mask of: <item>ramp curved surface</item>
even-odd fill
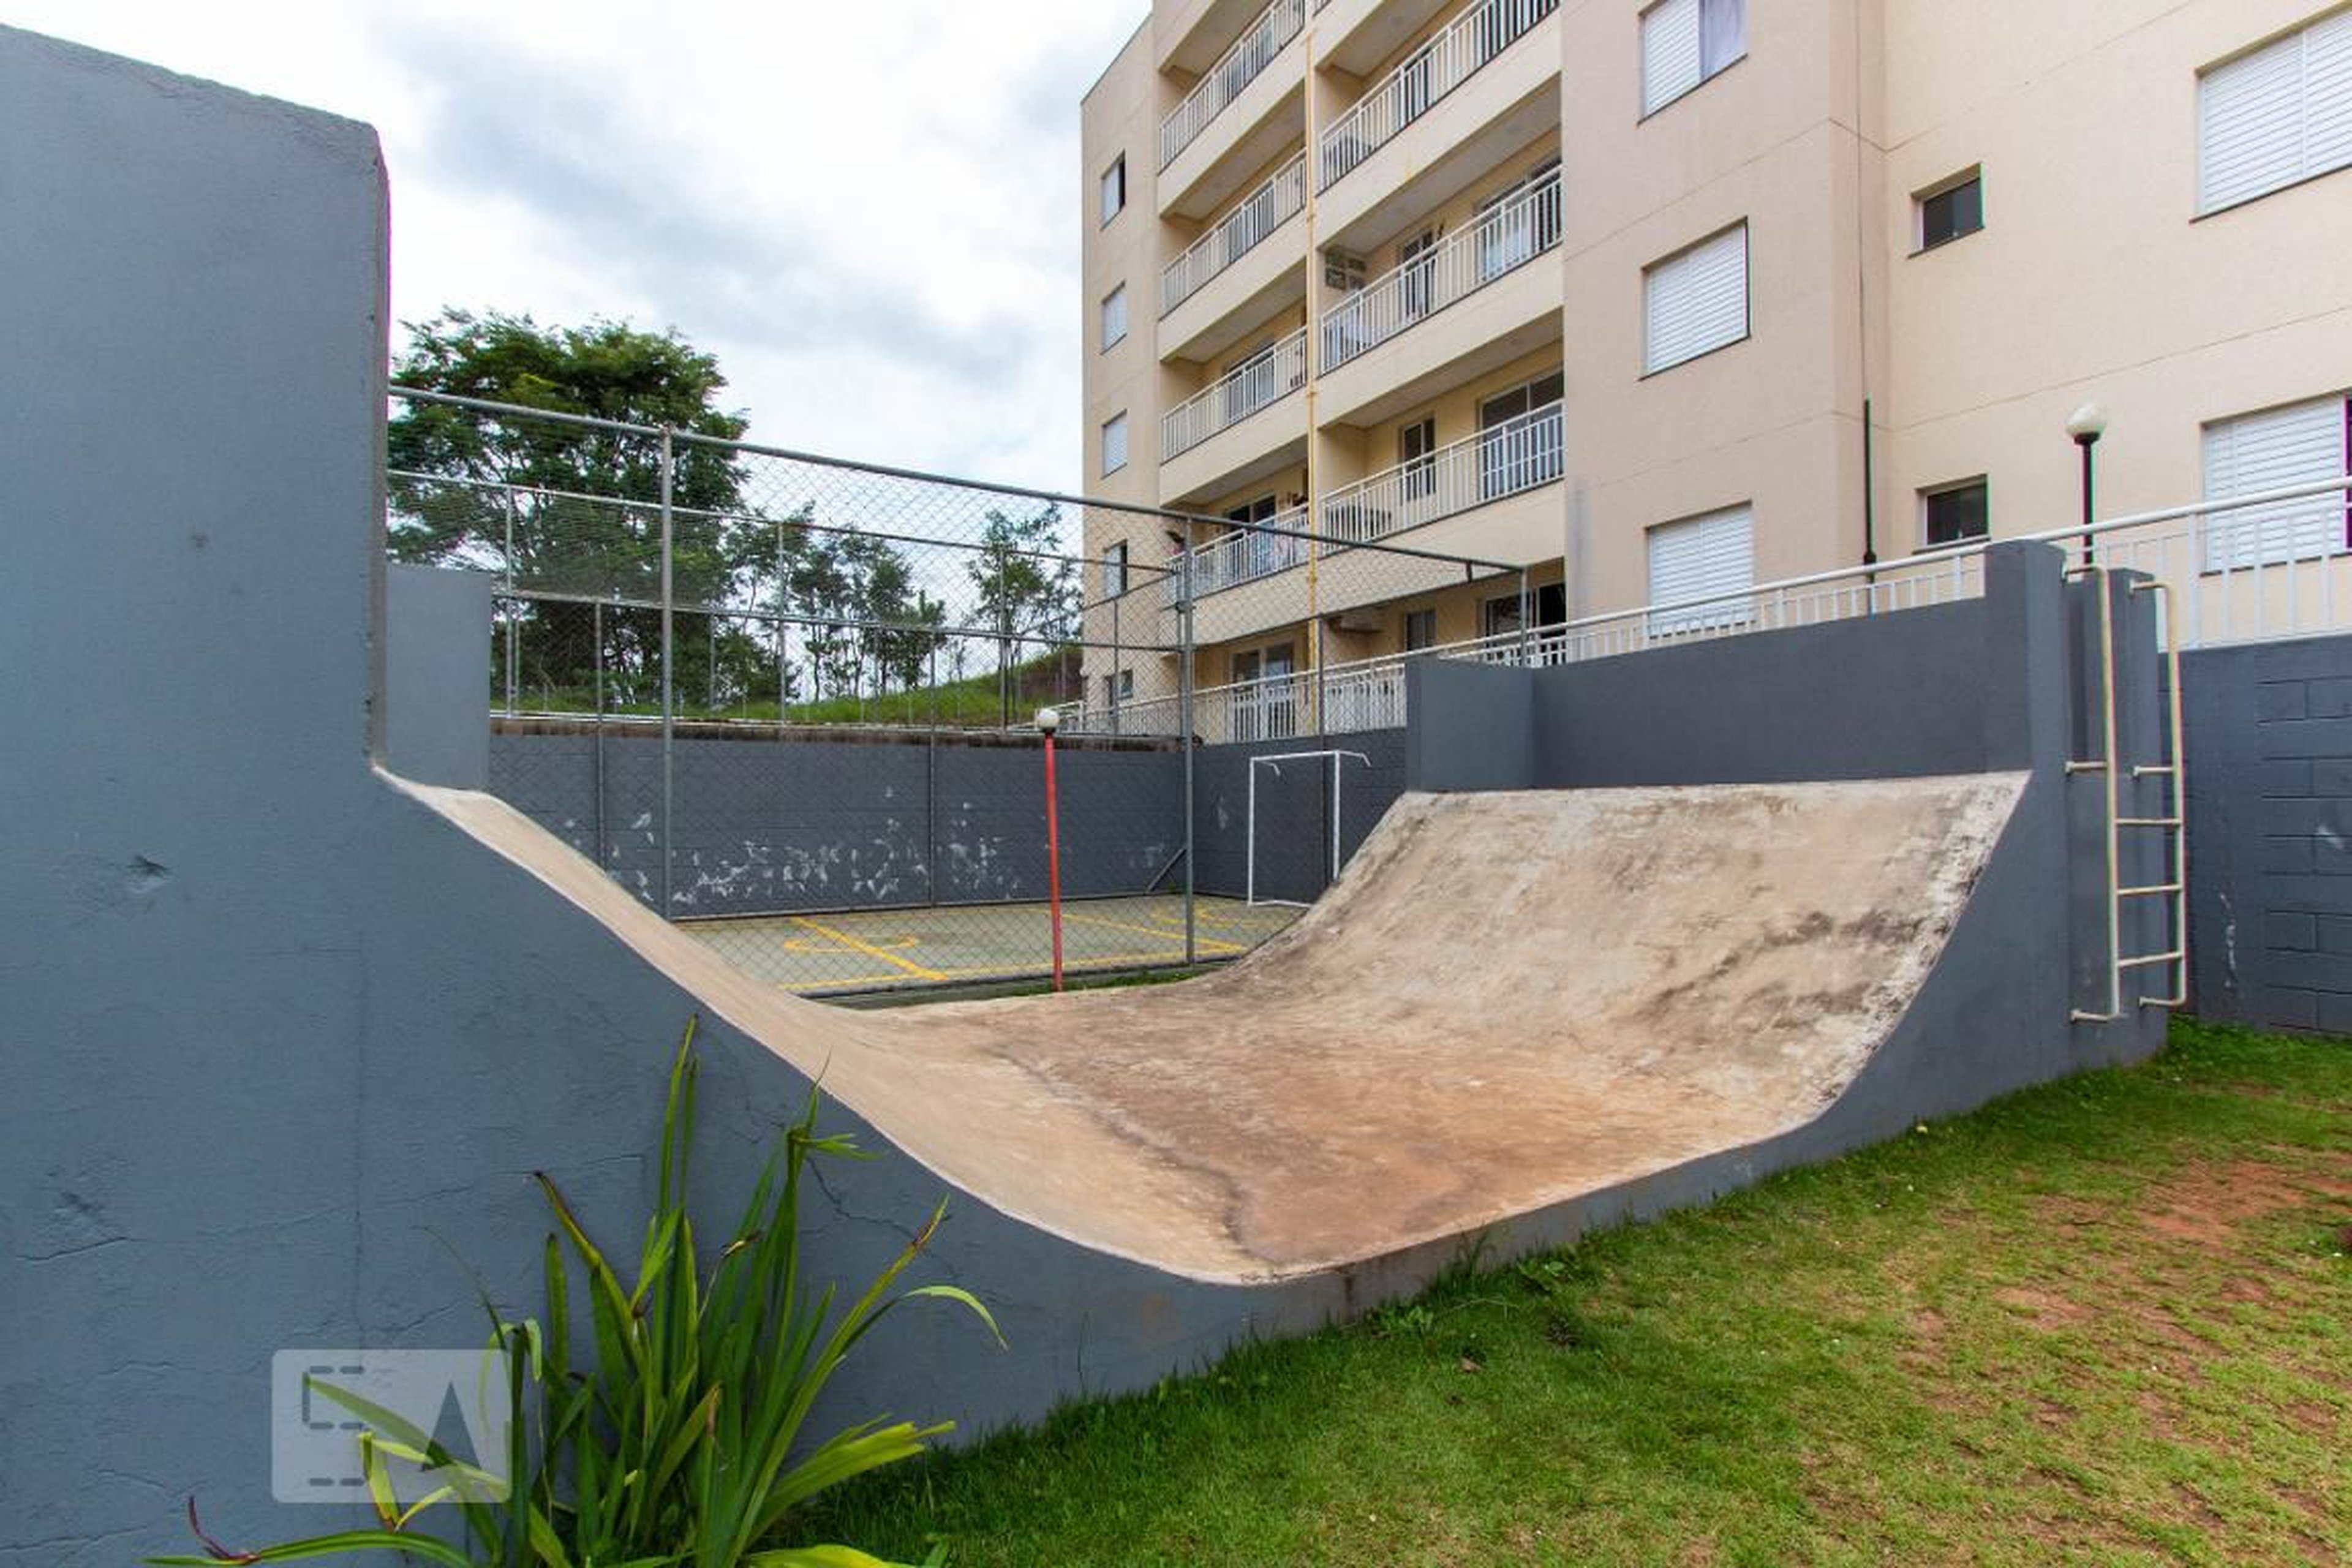
[[[1254,1284],[1331,1270],[1479,1228],[1803,1126],[1834,1102],[1887,1037],[1935,963],[2023,789],[2023,773],[1832,784],[1406,795],[1391,809],[1328,896],[1282,935],[1224,971],[1181,984],[862,1013],[801,1000],[743,975],[671,927],[512,808],[487,795],[401,785],[592,913],[737,1026],[805,1071],[913,1158],[992,1207],[1077,1244],[1203,1281]]]

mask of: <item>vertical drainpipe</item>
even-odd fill
[[[1320,174],[1317,129],[1316,5],[1309,0],[1302,27],[1304,76],[1302,94],[1306,165],[1304,227],[1307,247],[1305,288],[1304,393],[1307,446],[1305,454],[1306,529],[1307,532],[1307,652],[1311,679],[1309,691],[1314,732],[1320,736],[1325,731],[1323,628],[1319,612],[1319,543],[1318,524],[1321,516],[1318,456],[1318,405],[1319,355],[1317,269],[1319,258],[1318,198]]]

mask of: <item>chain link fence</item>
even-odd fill
[[[1041,708],[1055,708],[1064,957],[1072,973],[1199,965],[1245,953],[1315,898],[1402,786],[1404,648],[1515,658],[1538,609],[1525,570],[1307,531],[1297,518],[1217,519],[907,472],[654,427],[400,390],[390,409],[387,544],[394,560],[488,575],[490,788],[745,971],[811,995],[976,984],[1042,975],[1053,960]],[[1440,648],[1422,599],[1475,596],[1483,635]],[[1166,559],[1142,562],[1128,541],[1165,538]],[[1366,658],[1381,633],[1396,649]]]

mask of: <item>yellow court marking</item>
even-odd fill
[[[864,942],[856,937],[807,918],[792,916],[793,923],[839,942],[847,948],[879,960],[908,973],[929,980],[941,980],[948,977],[942,973],[900,958],[889,952]]]
[[[1066,910],[1065,921],[1095,925],[1179,942],[1181,931],[1170,931]],[[1212,937],[1202,936],[1197,938],[1200,945],[1218,947],[1238,953],[1247,952],[1248,947]]]
[[[835,952],[835,949],[824,947],[808,939],[785,939],[782,945],[785,951],[797,953],[820,955]],[[918,945],[919,939],[911,933],[887,941],[887,947],[894,951],[904,951]],[[881,951],[880,944],[866,949],[866,951]]]

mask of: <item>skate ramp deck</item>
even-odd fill
[[[991,1207],[1075,1243],[1202,1281],[1257,1284],[1333,1270],[1494,1225],[1803,1127],[1833,1103],[1885,1041],[1927,976],[2021,794],[2024,773],[1831,784],[1404,795],[1321,903],[1246,960],[1180,984],[860,1013],[801,1000],[735,971],[512,808],[487,795],[400,785],[591,913],[714,1011],[815,1079],[908,1155]]]

